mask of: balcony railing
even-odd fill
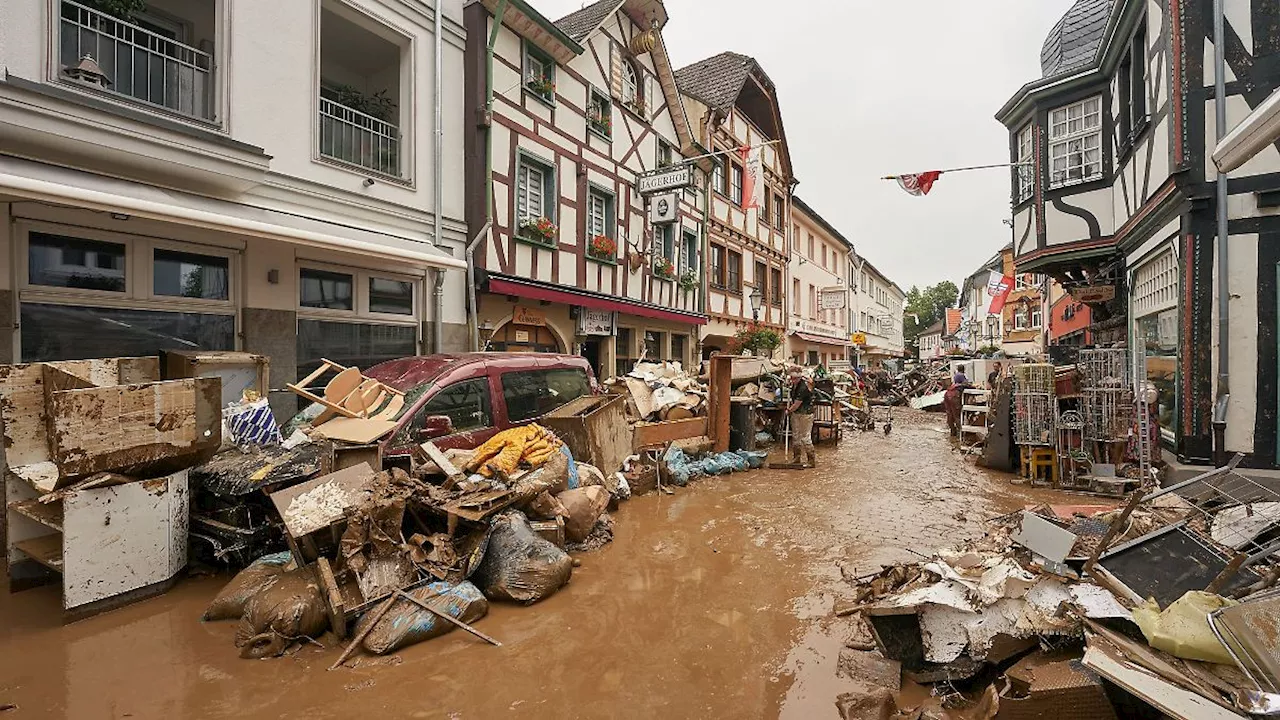
[[[325,157],[365,168],[382,174],[396,177],[400,177],[400,136],[397,126],[321,96],[319,113],[320,137],[320,154]]]
[[[184,116],[204,121],[215,119],[213,96],[214,63],[209,54],[131,23],[67,0],[60,2],[59,60],[63,68],[75,67],[86,54],[96,61],[110,83],[102,90]]]

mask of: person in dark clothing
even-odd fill
[[[791,381],[790,400],[787,410],[790,416],[790,429],[793,443],[791,447],[792,457],[791,462],[801,463],[801,451],[803,450],[809,467],[816,466],[816,454],[812,439],[813,417],[813,390],[811,384],[797,368],[793,370]]]
[[[988,385],[989,389],[994,390],[996,387],[1002,374],[1002,368],[1000,363],[995,363],[992,370],[988,375]]]

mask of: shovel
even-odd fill
[[[781,462],[772,462],[768,464],[769,469],[790,470],[798,470],[805,469],[804,463],[791,462],[789,448],[791,436],[791,413],[787,411],[784,421],[785,425],[784,430],[784,460]]]

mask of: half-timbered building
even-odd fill
[[[692,361],[697,357],[698,327],[705,322],[702,263],[706,176],[683,158],[698,154],[661,35],[668,16],[661,0],[601,0],[553,23],[523,0],[473,0],[464,11],[469,44],[466,80],[473,127],[469,133],[467,177],[468,216],[476,244],[479,337],[491,350],[581,353],[603,378],[626,371],[639,359]],[[668,172],[641,192],[640,179],[664,169]],[[485,112],[492,91],[492,114]]]
[[[1230,175],[1225,273],[1217,266],[1217,171],[1210,157],[1216,144],[1214,3],[1179,0],[1078,0],[1049,35],[1042,52],[1043,77],[1022,87],[996,115],[1009,130],[1011,156],[1019,165],[1012,177],[1015,254],[1018,272],[1050,274],[1074,296],[1091,305],[1090,336],[1099,344],[1125,340],[1146,351],[1148,380],[1158,392],[1157,413],[1165,448],[1187,463],[1208,462],[1216,452],[1247,452],[1252,467],[1280,466],[1276,323],[1280,258],[1280,150],[1270,146]],[[1225,0],[1225,129],[1238,124],[1274,90],[1280,77],[1280,7],[1268,0]],[[1229,299],[1225,315],[1217,307],[1222,293]],[[1226,321],[1226,337],[1219,337],[1219,320]]]
[[[676,77],[685,100],[698,144],[717,154],[711,169],[706,270],[708,287],[707,314],[709,319],[702,336],[703,355],[728,348],[731,337],[754,318],[750,300],[752,289],[758,289],[762,296],[759,321],[780,333],[786,332],[787,305],[785,281],[790,253],[791,201],[794,177],[775,86],[755,59],[728,51],[676,71]],[[765,200],[757,207],[743,209],[747,170],[735,149],[761,146]]]

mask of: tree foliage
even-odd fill
[[[145,10],[147,6],[146,0],[88,0],[87,4],[95,9],[114,17],[126,20],[132,20],[134,14]]]
[[[923,331],[944,317],[946,308],[954,307],[960,291],[952,281],[943,281],[934,285],[926,287],[923,291],[913,285],[907,295],[906,315],[904,323],[904,337],[909,342],[914,342]]]

